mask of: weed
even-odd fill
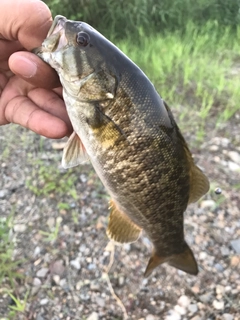
[[[62,221],[62,219],[63,218],[59,217],[56,219],[56,223],[53,229],[48,232],[40,230],[39,233],[44,236],[44,241],[49,242],[54,242],[57,238],[59,233],[59,229]]]

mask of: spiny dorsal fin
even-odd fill
[[[144,277],[148,277],[156,267],[160,265],[165,262],[174,267],[185,272],[193,275],[197,275],[198,273],[198,268],[197,263],[192,252],[192,251],[186,243],[186,248],[182,253],[173,255],[168,257],[160,257],[160,256],[156,254],[155,249],[150,259],[149,260],[146,270],[144,274]]]
[[[109,222],[107,230],[107,234],[109,238],[117,242],[122,243],[130,243],[136,241],[139,237],[141,233],[142,229],[135,224],[131,220],[126,214],[122,212],[116,207],[115,203],[111,200],[110,203],[110,208],[111,210],[109,218]]]
[[[69,138],[63,150],[62,163],[63,168],[70,168],[76,166],[85,162],[89,160],[88,156],[84,147],[79,137],[76,133],[75,131],[74,131]]]

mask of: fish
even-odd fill
[[[184,214],[189,204],[198,201],[209,189],[209,182],[207,177],[195,163],[193,157],[168,105],[161,97],[143,71],[116,46],[90,25],[81,21],[74,21],[58,15],[54,20],[46,38],[40,47],[32,51],[57,71],[63,88],[63,95],[68,115],[72,124],[73,132],[63,149],[62,165],[65,169],[90,161],[109,194],[111,199],[109,203],[110,214],[106,233],[110,239],[121,244],[136,242],[144,231],[154,248],[143,276],[148,277],[156,267],[164,263],[190,274],[198,275],[198,265],[193,253],[185,239],[184,230]]]

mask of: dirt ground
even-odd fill
[[[24,275],[23,279],[15,281],[13,294],[21,300],[28,291],[27,305],[24,312],[18,313],[15,319],[59,320],[86,319],[91,320],[110,319],[120,319],[155,320],[159,319],[176,320],[190,319],[195,320],[240,320],[240,314],[240,132],[240,114],[236,114],[233,118],[219,128],[214,130],[214,120],[209,121],[206,127],[206,135],[201,143],[195,143],[195,127],[180,124],[196,161],[210,179],[211,191],[197,203],[189,207],[185,214],[185,227],[186,239],[193,251],[198,262],[200,270],[198,276],[190,276],[165,264],[159,267],[150,278],[144,279],[143,274],[151,252],[151,243],[144,235],[134,244],[114,247],[108,240],[105,233],[108,213],[108,196],[90,164],[66,171],[60,166],[62,140],[55,141],[42,138],[15,125],[0,127],[0,218],[13,214],[12,239],[15,245],[14,259],[25,259],[18,265],[18,272]],[[0,289],[0,319],[8,319],[9,308],[15,303],[5,292],[5,288],[12,289],[13,285],[6,278]],[[213,191],[218,187],[222,189],[222,194],[218,195]]]

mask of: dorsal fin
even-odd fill
[[[69,138],[63,150],[62,163],[63,168],[70,168],[76,166],[85,162],[89,160],[88,156],[84,147],[79,137],[76,133],[75,131],[74,131]]]
[[[142,229],[135,224],[124,212],[120,211],[112,200],[110,202],[110,210],[111,210],[109,218],[109,222],[107,230],[107,234],[109,238],[117,242],[122,243],[130,243],[136,241],[139,237],[141,233]]]
[[[183,145],[188,163],[189,163],[190,177],[190,190],[189,199],[188,203],[192,203],[198,201],[202,196],[208,192],[209,188],[209,183],[208,179],[200,169],[200,168],[196,166],[192,157],[192,155],[183,136],[182,135],[179,128],[176,123],[174,119],[171,111],[166,102],[163,100],[164,105],[167,111],[173,125],[176,128],[177,136],[181,144]]]

